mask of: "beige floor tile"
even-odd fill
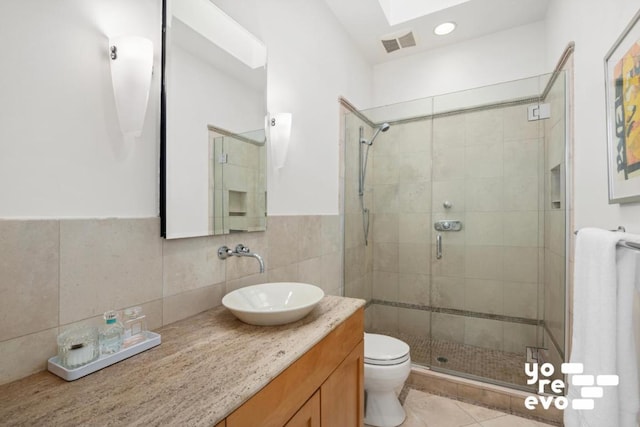
[[[405,400],[404,407],[407,417],[401,427],[543,427],[548,425],[537,421],[506,414],[502,412],[431,394],[410,388]]]
[[[549,424],[542,423],[537,421],[519,417],[512,415],[507,415],[505,416],[482,422],[480,426],[487,427],[538,427],[549,426]]]
[[[502,412],[494,410],[460,401],[456,401],[456,404],[478,422],[486,421],[500,417],[507,415]]]
[[[405,401],[405,408],[408,418],[403,427],[414,425],[421,426],[420,421],[424,426],[431,427],[458,427],[476,424],[476,420],[459,406],[456,401],[439,396],[432,395],[415,390],[410,390]]]

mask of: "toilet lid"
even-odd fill
[[[364,345],[365,363],[376,365],[394,365],[402,363],[409,360],[409,353],[410,349],[408,345],[402,341],[392,337],[384,335],[365,333]]]

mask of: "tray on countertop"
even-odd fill
[[[145,332],[147,338],[143,341],[135,344],[129,347],[122,349],[116,353],[107,355],[102,355],[94,361],[82,366],[73,369],[69,369],[61,365],[58,356],[49,358],[47,366],[49,371],[67,381],[72,381],[80,378],[104,368],[135,355],[159,345],[161,342],[161,335],[150,331]]]

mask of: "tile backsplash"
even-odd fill
[[[324,216],[269,216],[266,232],[171,240],[160,238],[160,218],[127,219],[21,220],[0,220],[0,339],[0,385],[46,369],[46,359],[56,354],[56,336],[65,328],[78,323],[101,324],[103,311],[142,305],[151,330],[220,305],[223,294],[240,287],[268,281],[301,281],[318,285],[328,294],[340,295],[342,290],[342,246],[339,215]],[[234,257],[224,261],[217,259],[217,248],[223,245],[234,246],[241,242],[265,258],[265,274],[260,274],[256,259]]]

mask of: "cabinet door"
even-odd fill
[[[227,427],[281,427],[296,414],[299,410],[319,388],[353,352],[363,341],[364,322],[363,309],[361,308],[337,327],[319,343],[314,346],[262,389],[227,417],[226,422]],[[351,427],[356,425],[336,423],[337,424],[322,424],[328,427]],[[362,360],[363,346],[359,351]],[[345,392],[341,389],[340,394]]]
[[[321,427],[359,427],[364,425],[364,341],[361,341],[330,376],[321,387]]]
[[[320,392],[318,391],[309,399],[287,423],[284,427],[320,427]]]

